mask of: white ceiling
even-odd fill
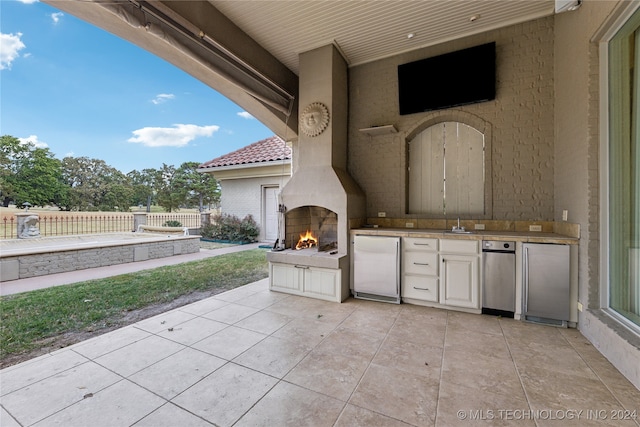
[[[554,14],[554,0],[370,0],[363,1],[347,0],[239,1],[235,0],[209,0],[215,7],[295,73],[298,74],[298,54],[333,42],[341,49],[350,66],[358,65],[415,49]],[[413,38],[408,38],[408,33],[414,33]],[[478,19],[470,19],[475,15]]]

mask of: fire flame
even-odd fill
[[[315,238],[312,234],[310,230],[307,230],[305,234],[300,234],[300,238],[297,244],[296,245],[295,249],[298,250],[310,248],[314,246],[317,246],[318,242],[317,238]]]

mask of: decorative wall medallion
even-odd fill
[[[314,102],[305,107],[300,118],[300,129],[306,136],[313,137],[320,135],[326,128],[329,122],[329,112],[327,108],[324,104],[318,102]]]

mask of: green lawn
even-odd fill
[[[0,358],[25,353],[38,349],[42,341],[65,333],[106,330],[122,324],[122,318],[130,311],[173,301],[177,298],[195,292],[230,289],[250,283],[268,276],[268,270],[265,250],[256,249],[215,257],[203,260],[69,285],[54,287],[0,298]]]

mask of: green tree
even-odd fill
[[[175,210],[179,210],[180,205],[184,203],[185,197],[184,190],[179,185],[176,179],[177,170],[174,166],[170,166],[163,163],[162,168],[157,171],[155,178],[155,185],[158,205],[164,208],[166,212],[171,212]]]
[[[62,161],[64,182],[69,186],[66,210],[86,210],[90,211],[101,210],[113,210],[117,207],[126,209],[130,206],[133,193],[129,180],[123,173],[108,165],[102,160],[85,157],[65,157]]]
[[[139,205],[146,204],[146,211],[151,213],[151,206],[154,201],[156,189],[155,190],[156,177],[158,173],[157,169],[148,168],[141,171],[134,170],[128,173],[127,176],[128,177],[133,190],[133,205]]]
[[[220,199],[220,188],[216,179],[210,174],[201,173],[197,172],[199,162],[185,162],[180,166],[176,172],[176,177],[177,185],[182,188],[184,195],[184,203],[190,206],[197,206],[202,212],[204,204],[218,203]]]
[[[3,206],[7,206],[11,200],[20,208],[23,203],[27,202],[34,206],[43,206],[53,203],[64,195],[66,189],[62,179],[62,170],[60,161],[54,157],[48,148],[37,147],[31,143],[23,143],[17,138],[7,135],[0,137],[0,191],[2,195]]]

